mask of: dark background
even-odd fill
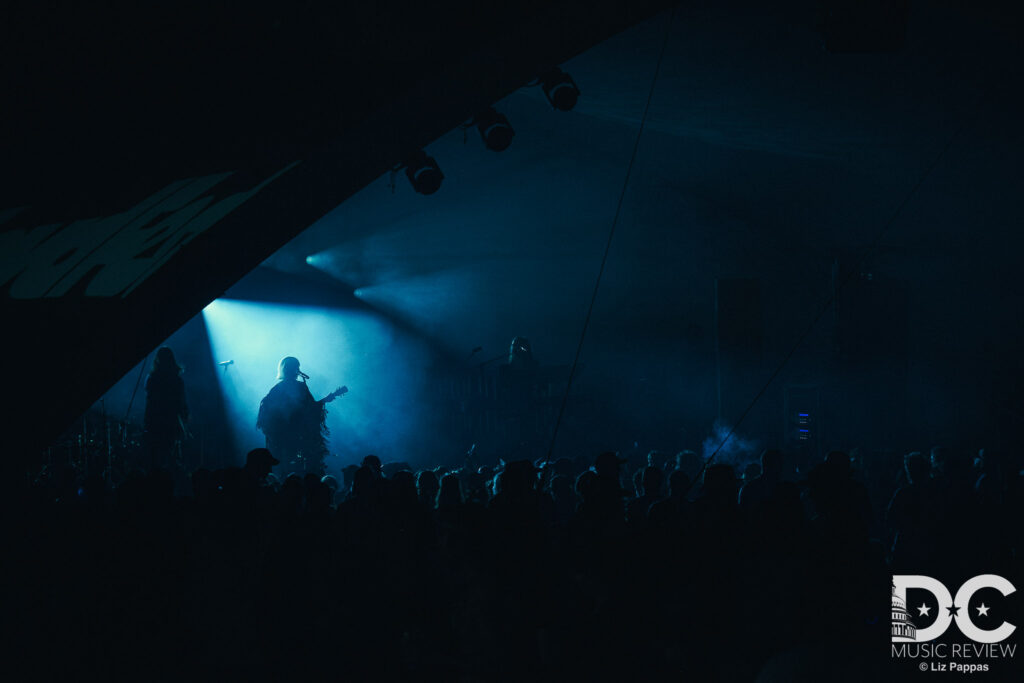
[[[64,396],[25,444],[42,445],[182,323],[264,259],[286,293],[296,277],[311,279],[371,308],[434,346],[440,365],[457,368],[472,347],[499,356],[515,333],[529,336],[543,362],[562,365],[572,359],[669,17],[667,11],[602,43],[660,5],[483,5],[324,7],[310,4],[236,9],[215,5],[144,11],[111,3],[95,9],[15,3],[4,23],[4,207],[28,206],[5,229],[113,213],[178,178],[237,169],[254,183],[295,159],[307,160],[186,250],[127,300],[114,302],[69,295],[60,300],[4,301],[10,328],[4,347],[33,412],[59,385]],[[614,447],[637,440],[659,448],[694,447],[707,437],[716,418],[732,426],[778,367],[784,367],[747,416],[741,432],[778,444],[791,441],[790,394],[813,397],[823,447],[901,448],[942,442],[972,447],[1008,439],[1022,412],[1018,259],[1021,150],[1018,23],[1000,3],[732,3],[706,7],[684,3],[677,8],[583,355],[577,393],[592,400],[575,430]],[[446,171],[439,194],[425,198],[380,176],[410,147],[433,141],[428,149]],[[511,148],[498,156],[453,126],[490,101],[508,114],[518,134]],[[541,69],[583,52],[565,64],[584,93],[573,113],[552,112],[537,89],[522,89]],[[442,301],[421,298],[428,285],[453,293]]]

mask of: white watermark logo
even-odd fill
[[[920,575],[893,575],[892,584],[891,619],[891,656],[896,659],[913,659],[921,672],[983,673],[991,671],[998,661],[1012,659],[1015,654],[1016,644],[1004,642],[1014,633],[1016,626],[1003,618],[1005,607],[1003,598],[1015,592],[1015,587],[1005,578],[992,574],[984,574],[968,579],[953,595],[943,583],[932,577]],[[966,642],[933,642],[945,635],[954,622]],[[907,591],[914,591],[910,599]]]
[[[904,642],[921,643],[933,640],[943,635],[954,621],[962,634],[976,643],[992,644],[1001,642],[1009,637],[1016,629],[1016,625],[1003,621],[997,628],[989,629],[980,628],[974,621],[969,608],[970,599],[981,589],[990,588],[997,590],[1005,597],[1015,592],[1015,587],[1005,578],[992,574],[985,574],[974,577],[963,584],[953,597],[943,583],[931,577],[920,575],[894,575],[892,587],[892,643]],[[931,593],[938,605],[934,620],[927,628],[918,629],[914,624],[914,617],[907,605],[907,589],[921,589]],[[988,616],[989,607],[983,603],[975,608],[978,617]],[[918,617],[927,616],[932,607],[921,604]]]

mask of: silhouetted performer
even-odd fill
[[[513,339],[510,347],[508,363],[499,369],[499,381],[508,401],[514,404],[529,402],[539,375],[538,363],[534,358],[529,340],[518,336]]]
[[[323,457],[327,454],[326,440],[327,434],[325,404],[345,391],[344,387],[318,401],[314,399],[306,384],[307,375],[300,371],[300,362],[294,357],[285,357],[279,363],[277,383],[261,401],[256,425],[265,435],[267,449],[285,464],[286,472],[309,472],[324,473]]]
[[[518,336],[511,341],[508,363],[499,368],[498,389],[501,402],[512,419],[510,436],[520,444],[531,442],[536,438],[538,429],[539,367],[533,356],[529,340]]]
[[[189,416],[183,381],[181,377],[182,368],[178,365],[171,348],[161,347],[157,351],[152,370],[147,379],[145,387],[147,395],[144,418],[145,437],[149,455],[149,469],[153,471],[159,469],[173,469],[176,464],[176,456],[180,456],[180,446],[185,433],[185,425]]]

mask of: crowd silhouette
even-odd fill
[[[890,574],[921,572],[955,579],[984,572],[1019,576],[1020,526],[998,521],[1021,518],[1021,479],[1018,464],[995,455],[938,448],[901,456],[833,452],[805,472],[795,472],[785,453],[768,449],[754,468],[703,462],[691,453],[564,458],[549,462],[515,461],[418,469],[368,456],[338,477],[272,475],[275,458],[263,448],[251,451],[242,467],[192,473],[190,495],[177,495],[167,471],[132,472],[116,490],[58,468],[42,473],[12,521],[15,576],[9,611],[18,621],[16,641],[29,678],[84,680],[400,680],[433,681],[577,680],[840,680],[828,658],[843,652],[853,680],[888,670]]]

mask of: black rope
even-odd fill
[[[148,361],[148,353],[142,363],[138,377],[125,414],[124,422],[127,422],[142,378]]]
[[[878,247],[882,239],[936,168],[956,140],[967,126],[966,119],[952,134],[940,151],[881,228],[874,239],[856,261],[856,266],[850,269],[834,288],[832,292],[793,346],[741,414],[717,448],[704,462],[690,486],[694,485],[731,437],[759,400],[795,354],[798,349],[823,316],[833,305],[839,293],[861,269],[866,260]],[[980,107],[975,107],[973,111],[977,112]]]
[[[628,186],[655,89],[665,55],[676,10],[674,6],[668,19],[662,44],[641,120],[625,175],[624,181],[606,243],[599,270],[590,301],[562,400],[546,458],[551,458],[568,399],[578,366],[579,360],[591,319],[596,299],[603,276]]]

